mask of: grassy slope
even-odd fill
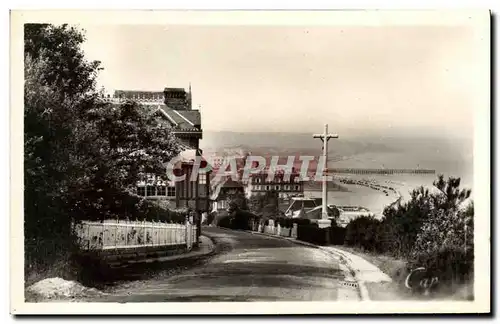
[[[371,300],[381,301],[396,300],[427,300],[428,297],[413,294],[404,286],[404,282],[408,273],[406,269],[406,260],[398,259],[386,255],[376,254],[371,252],[363,251],[357,248],[342,246],[335,246],[338,248],[357,255],[363,258],[376,266],[391,278],[394,282],[386,283],[366,283]],[[457,289],[455,293],[451,294],[444,292],[438,292],[433,299],[458,300],[472,300],[472,285],[468,285]]]

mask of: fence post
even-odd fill
[[[150,235],[151,241],[151,246],[153,246],[154,240],[153,234],[154,226],[153,228],[154,224],[154,220],[152,220],[149,224],[149,229],[150,227],[148,234]]]
[[[125,229],[126,229],[125,232],[125,246],[128,246],[128,239],[129,233],[129,229],[133,228],[129,226],[126,226]],[[129,218],[127,218],[124,223],[126,224],[130,224],[129,220],[127,219]]]
[[[87,233],[88,243],[88,250],[90,250],[91,246],[91,239],[90,232],[90,228],[89,224],[85,224],[87,228],[87,231],[88,235]]]
[[[101,249],[104,248],[105,244],[104,236],[105,230],[105,224],[103,220],[101,222],[101,226],[100,241],[101,241],[100,244]]]
[[[185,216],[185,220],[184,225],[185,223],[186,240],[186,249],[189,249],[188,238],[189,240],[188,236],[190,231],[189,226],[189,220],[188,216]]]
[[[115,231],[114,236],[115,240],[114,244],[116,250],[117,247],[117,237],[119,224],[119,220],[117,217],[115,227]]]

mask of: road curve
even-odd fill
[[[317,301],[358,300],[358,292],[357,288],[345,283],[350,275],[339,265],[339,260],[319,249],[301,246],[285,240],[239,231],[216,228],[203,228],[203,234],[214,238],[220,252],[202,264],[172,276],[159,276],[120,285],[109,291],[108,295],[95,301],[104,302],[177,302],[186,301],[197,302],[220,301]]]

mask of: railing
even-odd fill
[[[287,237],[297,238],[297,231],[298,225],[293,223],[293,227],[283,227],[279,224],[275,225],[272,222],[271,225],[254,224],[253,226],[253,230],[258,232]]]
[[[176,224],[157,222],[129,221],[121,220],[106,220],[102,222],[97,222],[85,221],[75,226],[75,232],[79,240],[81,249],[86,250],[101,250],[131,248],[162,246],[182,245],[186,244],[189,250],[196,239],[196,226],[192,224],[188,221],[184,224]]]

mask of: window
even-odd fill
[[[204,174],[199,174],[199,184],[206,184],[207,182],[207,174],[203,173]]]
[[[175,197],[176,195],[176,190],[175,186],[171,186],[167,187],[167,196],[170,197]]]
[[[157,195],[160,196],[166,196],[166,186],[158,186],[157,189]]]
[[[137,194],[140,196],[145,196],[145,187],[143,186],[138,186],[137,189]]]
[[[224,200],[219,201],[217,202],[218,208],[219,209],[223,209],[227,208],[227,202]]]
[[[261,181],[261,180],[258,176],[256,179],[256,183],[260,183]]]
[[[146,190],[147,191],[146,195],[149,196],[155,196],[156,194],[156,188],[157,187],[148,185]]]
[[[277,184],[275,187],[275,191],[276,189],[278,191],[280,188],[279,184],[278,186]]]
[[[297,191],[299,191],[299,187],[297,184],[295,187],[296,192]]]
[[[312,208],[316,207],[316,205],[314,201],[308,200],[304,200],[303,203],[303,207],[306,208]]]
[[[268,184],[266,187],[266,190],[270,190],[270,186]]]

